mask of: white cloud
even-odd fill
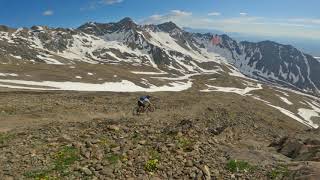
[[[184,19],[187,17],[193,16],[192,15],[192,13],[190,12],[179,10],[171,10],[169,13],[165,14],[155,14],[142,21],[143,24],[157,24],[169,21],[175,21],[179,20]]]
[[[191,14],[193,13],[184,11],[178,10],[171,10],[171,15],[174,16],[179,17],[184,16],[188,16],[193,15]]]
[[[124,1],[122,0],[101,0],[100,3],[103,4],[110,5],[120,3]]]
[[[98,8],[99,7],[108,5],[112,5],[121,3],[125,0],[92,0],[94,1],[90,1],[87,5],[88,6],[80,8],[81,11],[90,10],[94,10]]]
[[[51,16],[55,13],[51,10],[47,10],[43,12],[43,15],[46,16]]]
[[[240,16],[228,18],[218,18],[207,16],[201,17],[193,15],[191,12],[187,12],[180,10],[172,10],[165,14],[155,14],[151,16],[145,20],[139,21],[145,24],[157,24],[165,22],[172,21],[181,27],[188,27],[200,29],[210,29],[219,30],[225,32],[236,32],[244,34],[273,37],[279,37],[311,39],[315,40],[316,39],[320,40],[320,19],[298,18],[294,19],[258,17],[251,16],[247,13],[242,12]]]
[[[197,17],[192,15],[181,17],[172,16],[169,12],[167,15],[155,15],[151,16],[148,20],[152,23],[172,21],[178,25],[182,27],[186,27],[208,29],[212,29],[219,30],[225,32],[236,32],[246,34],[263,36],[276,37],[298,38],[311,39],[320,39],[320,25],[316,19],[278,19],[274,19],[262,17],[243,16],[230,18],[211,18],[207,16],[205,17]]]
[[[222,14],[219,12],[212,12],[208,13],[208,16],[220,16]]]
[[[245,12],[243,12],[238,13],[242,16],[247,16],[249,14]]]
[[[290,22],[293,22],[307,24],[319,24],[320,26],[320,19],[306,18],[296,18],[294,19],[289,19]]]
[[[248,24],[255,23],[259,21],[263,21],[265,19],[262,17],[254,17],[244,16],[246,17],[242,17],[228,18],[219,20],[219,22],[222,22],[226,24]]]

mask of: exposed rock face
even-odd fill
[[[273,146],[277,148],[278,152],[296,161],[315,161],[320,162],[320,140],[318,139],[311,139],[301,140],[294,138],[285,137],[276,142],[272,143],[271,146]]]
[[[297,165],[292,167],[292,171],[290,173],[287,178],[291,179],[304,180],[315,180],[320,179],[320,170],[319,172],[320,167],[320,163],[318,162],[309,162],[300,164]]]

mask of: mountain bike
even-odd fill
[[[139,115],[144,113],[148,114],[150,112],[154,112],[155,110],[155,109],[154,105],[148,104],[144,107],[141,106],[140,108],[138,105],[134,107],[133,111],[133,115]]]

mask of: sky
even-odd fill
[[[106,22],[117,21],[125,17],[130,17],[139,24],[148,24],[152,23],[156,24],[168,21],[172,21],[182,27],[187,27],[205,29],[213,29],[225,32],[234,32],[252,35],[273,37],[292,38],[301,39],[320,40],[320,0],[0,0],[0,23],[12,27],[30,27],[34,25],[47,25],[51,27],[68,27],[75,28],[88,21],[101,22]]]

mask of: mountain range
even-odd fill
[[[34,26],[30,28],[12,28],[0,25],[0,179],[181,179],[319,179],[320,157],[320,100],[319,96],[320,80],[320,59],[313,57],[290,45],[285,45],[270,41],[257,42],[237,41],[225,34],[201,33],[185,31],[172,22],[155,25],[139,25],[129,18],[124,18],[118,22],[108,23],[88,22],[75,29],[65,28],[50,28],[46,26]],[[149,94],[156,111],[137,115],[137,102],[138,98]]]
[[[271,41],[264,41],[256,43],[243,41],[238,43],[227,35],[219,35],[220,42],[217,44],[212,44],[212,39],[215,35],[208,33],[204,34],[187,32],[180,28],[172,22],[169,22],[157,25],[139,25],[129,18],[124,18],[118,22],[112,23],[101,23],[91,22],[83,24],[78,29],[60,28],[49,28],[45,26],[36,26],[29,28],[23,28],[15,29],[4,26],[0,26],[0,56],[4,59],[14,58],[34,62],[53,64],[62,64],[66,62],[107,63],[111,63],[124,62],[134,64],[142,64],[158,68],[163,71],[178,74],[185,74],[206,71],[204,63],[218,64],[225,63],[233,66],[246,76],[264,81],[278,84],[315,94],[319,94],[320,82],[320,62],[309,54],[304,53],[292,46],[279,44]]]

